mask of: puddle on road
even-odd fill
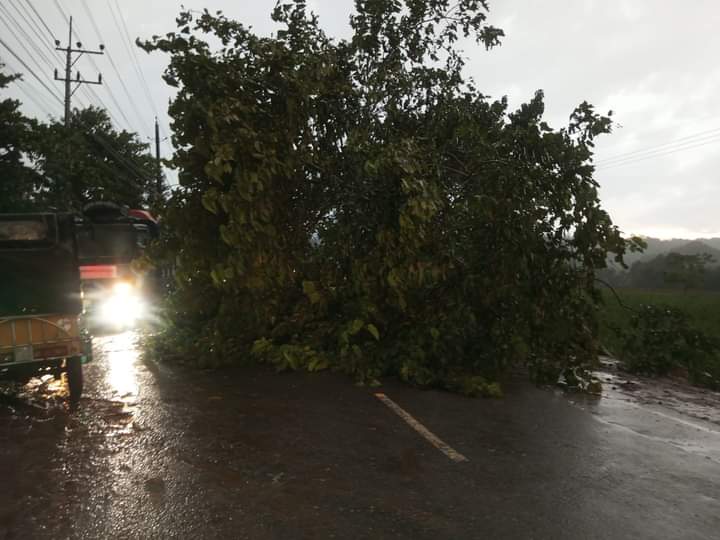
[[[574,396],[569,401],[574,405],[593,414],[603,424],[631,432],[646,439],[667,444],[720,463],[720,393],[692,386],[685,382],[664,378],[645,378],[618,371],[616,363],[606,363],[601,370],[594,374],[603,384],[602,395],[598,397]]]
[[[694,387],[685,382],[666,378],[655,378],[651,379],[632,375],[614,370],[607,370],[596,374],[603,384],[602,399],[607,400],[617,400],[634,403],[666,411],[670,415],[680,419],[685,418],[714,424],[713,430],[720,432],[720,393],[698,387]]]
[[[93,338],[93,346],[95,358],[92,363],[86,366],[86,384],[90,391],[85,398],[84,414],[90,431],[108,438],[116,438],[129,435],[136,431],[136,408],[140,387],[138,372],[139,352],[137,346],[137,333],[130,331],[122,333]]]
[[[94,360],[83,367],[85,382],[85,393],[81,401],[81,405],[93,401],[103,401],[121,403],[129,409],[133,406],[139,391],[137,366],[139,359],[139,353],[136,346],[137,336],[131,331],[120,334],[100,337],[93,339]],[[45,416],[49,414],[68,413],[67,401],[68,391],[64,381],[51,375],[31,379],[27,384],[3,383],[0,387],[0,405],[9,408],[12,413]]]

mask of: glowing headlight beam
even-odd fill
[[[140,319],[144,316],[146,309],[144,303],[140,297],[132,291],[132,287],[128,284],[124,283],[119,283],[114,286],[111,296],[101,305],[100,316],[104,322],[115,326],[127,328],[132,326]]]

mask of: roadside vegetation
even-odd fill
[[[603,308],[601,312],[601,342],[610,354],[623,362],[624,367],[630,371],[646,375],[677,375],[686,378],[692,383],[720,390],[720,293],[702,291],[617,289],[615,294],[608,290],[603,292]]]
[[[328,38],[302,0],[279,4],[271,15],[279,28],[271,37],[258,36],[249,28],[218,13],[182,12],[177,19],[178,30],[142,44],[147,51],[166,53],[171,61],[164,80],[179,91],[170,108],[181,188],[172,195],[163,215],[167,236],[155,251],[153,263],[174,265],[175,287],[168,305],[166,328],[154,341],[162,354],[201,366],[264,361],[280,369],[339,370],[369,385],[388,373],[416,385],[442,387],[472,395],[499,393],[496,381],[512,367],[526,366],[537,381],[581,379],[597,358],[598,340],[596,269],[605,267],[609,252],[620,258],[628,246],[600,204],[592,161],[595,138],[611,131],[612,121],[585,102],[569,113],[569,124],[556,130],[544,121],[543,91],[513,112],[505,99],[487,98],[465,74],[459,41],[492,48],[499,45],[504,32],[488,23],[486,1],[427,0],[388,2],[357,2],[349,41]]]
[[[620,359],[628,370],[647,375],[681,375],[694,384],[720,389],[720,270],[717,260],[719,251],[706,243],[715,241],[668,241],[670,250],[657,253],[660,242],[649,239],[655,250],[653,255],[635,260],[629,268],[613,267],[599,271],[598,275],[608,288],[603,292],[604,306],[601,316],[601,341],[611,354]]]

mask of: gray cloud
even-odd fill
[[[716,27],[720,6],[711,0],[680,3],[668,0],[555,0],[546,3],[535,0],[492,1],[489,21],[504,28],[507,34],[502,47],[488,52],[471,43],[465,43],[468,73],[473,76],[481,90],[496,97],[507,95],[513,107],[530,98],[536,89],[545,90],[548,121],[557,128],[565,124],[572,109],[584,99],[596,104],[601,112],[612,108],[621,127],[600,141],[597,148],[597,162],[720,127],[720,66],[716,66],[720,42]],[[716,172],[720,137],[698,140],[709,144],[622,165],[599,167],[597,174],[604,204],[621,228],[630,233],[694,237],[720,233],[720,213],[715,210],[720,190]],[[120,1],[131,36],[148,37],[173,30],[180,2]],[[218,10],[253,26],[258,33],[268,34],[274,27],[268,16],[276,0],[253,1],[208,0],[182,2],[187,8]],[[130,89],[140,92],[139,81],[105,2],[88,2],[108,47]],[[137,51],[165,130],[168,120],[164,110],[173,93],[159,78],[167,59],[160,55]],[[349,34],[348,19],[353,3],[349,0],[310,0],[309,4],[319,15],[323,26],[330,35],[345,37]],[[148,137],[154,110],[139,93],[135,103],[145,118],[137,120],[108,62],[99,61],[106,82],[132,122],[132,127]],[[93,44],[97,39],[79,0],[59,0],[65,11],[74,15],[85,43]],[[64,36],[64,23],[52,2],[35,2],[56,34]],[[44,117],[47,112],[28,102],[26,112]],[[113,110],[106,87],[97,92]],[[38,94],[45,91],[35,82],[25,84]],[[90,65],[81,63],[83,73],[92,73]],[[49,68],[42,75],[54,85]],[[12,89],[11,94],[26,102],[25,96]],[[54,115],[61,115],[60,105],[55,104]],[[3,38],[12,41],[2,26]],[[0,59],[8,57],[2,49]]]

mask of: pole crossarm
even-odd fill
[[[61,81],[64,82],[68,81],[72,83],[86,84],[103,85],[101,78],[100,76],[98,81],[88,80],[79,78],[79,72],[77,77],[74,79],[72,78],[68,79],[59,77],[56,75],[54,79],[57,81]]]
[[[100,50],[96,51],[83,49],[76,49],[68,47],[55,47],[55,50],[66,52],[74,53],[89,54],[94,54],[103,55],[105,50]]]

